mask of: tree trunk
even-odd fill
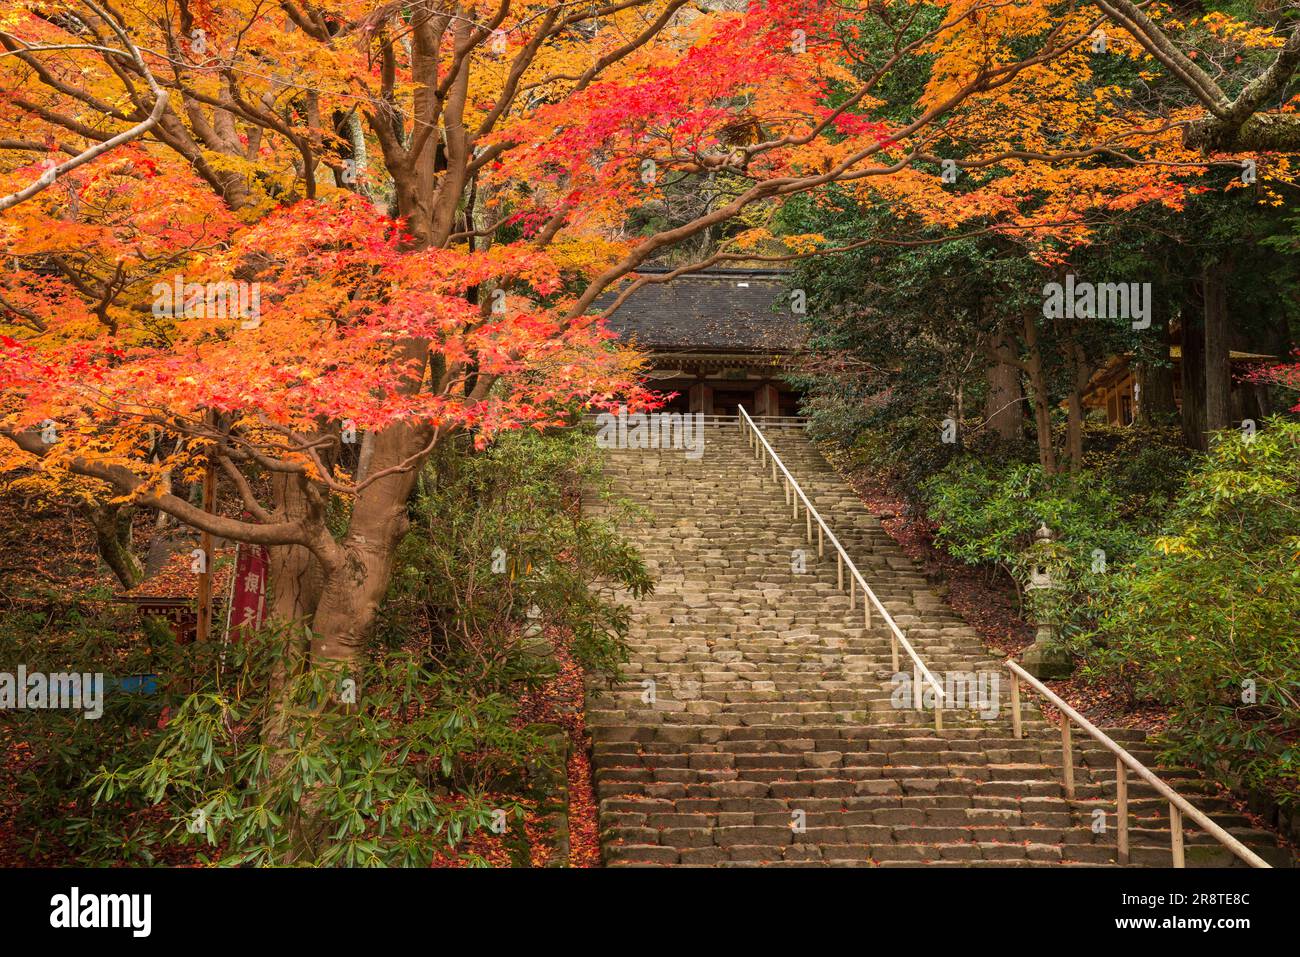
[[[288,689],[301,668],[339,667],[339,678],[355,674],[391,579],[397,548],[408,527],[407,503],[424,461],[432,432],[428,427],[399,423],[371,435],[370,474],[377,478],[355,495],[347,532],[327,565],[305,548],[283,547],[273,550],[279,557],[275,605],[281,616],[310,625],[301,646],[292,644],[272,678],[271,693],[277,700],[262,731],[273,754],[272,767],[278,766],[290,752],[287,734],[292,718]],[[284,864],[314,861],[326,825],[320,814],[320,792],[311,790],[305,792],[294,814],[285,824],[293,837]],[[296,509],[311,513],[312,501],[295,493],[295,477],[283,487],[286,512]],[[337,699],[319,702],[322,709],[352,709],[357,706]]]
[[[1052,435],[1050,401],[1042,355],[1039,345],[1035,317],[1028,313],[1024,319],[1024,332],[1027,351],[1027,357],[1024,367],[1028,377],[1034,410],[1040,464],[1046,473],[1055,474],[1058,469]]]
[[[267,619],[299,627],[310,627],[322,586],[322,572],[319,561],[307,547],[299,545],[271,546],[268,550],[268,584]],[[278,513],[277,518],[288,520],[300,519],[310,514],[312,510],[302,477],[280,473],[273,477],[272,490]]]
[[[1187,149],[1205,153],[1224,152],[1251,155],[1263,152],[1294,152],[1300,149],[1300,115],[1271,112],[1261,112],[1250,115],[1240,124],[1212,116],[1191,122],[1184,128],[1183,143]]]
[[[1203,272],[1204,322],[1205,431],[1215,431],[1229,428],[1232,424],[1230,398],[1231,380],[1229,351],[1227,299],[1225,277],[1226,269],[1221,263],[1207,263]]]
[[[1077,389],[1072,389],[1068,395],[1067,404],[1067,447],[1066,452],[1069,462],[1069,472],[1078,473],[1082,468],[1083,445],[1083,408],[1080,394]]]
[[[374,445],[374,433],[368,430],[363,435],[359,450],[355,481],[360,482],[369,474]]]
[[[1013,442],[1021,437],[1023,428],[1023,398],[1019,367],[1014,364],[1014,348],[1008,336],[1000,333],[990,349],[991,364],[986,368],[986,378],[988,389],[985,407],[986,424],[1000,439]]]
[[[132,539],[132,523],[134,509],[121,506],[97,504],[85,507],[83,511],[94,529],[98,554],[116,577],[124,589],[129,591],[143,580],[144,568],[134,553]]]
[[[359,656],[389,585],[397,548],[408,527],[407,503],[424,458],[419,453],[428,445],[431,432],[427,427],[398,423],[375,434],[369,473],[377,478],[355,496],[349,528],[341,543],[344,558],[325,577],[313,620],[311,661],[351,662]],[[415,457],[419,461],[411,466],[401,468]]]
[[[1184,307],[1181,334],[1181,378],[1182,396],[1181,421],[1185,440],[1189,447],[1203,451],[1207,448],[1205,432],[1205,393],[1203,328],[1194,308]]]

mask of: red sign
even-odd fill
[[[266,548],[259,545],[241,544],[237,544],[234,576],[231,588],[231,598],[226,632],[230,641],[241,641],[261,627],[265,617],[266,589],[269,558]]]

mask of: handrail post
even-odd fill
[[[944,701],[944,696],[942,692],[936,691],[934,714],[934,722],[936,732],[942,732],[942,712]]]
[[[1070,718],[1062,713],[1061,730],[1063,754],[1063,783],[1067,797],[1071,799],[1075,797],[1074,773],[1071,741]]]
[[[1185,866],[1183,818],[1190,817],[1196,825],[1210,835],[1242,861],[1255,868],[1268,869],[1272,866],[1262,857],[1197,808],[1123,748],[1010,657],[1003,663],[1010,672],[1111,752],[1119,763],[1156,791],[1170,805],[1171,841],[1171,855],[1177,866]],[[1073,759],[1070,751],[1070,758],[1062,764],[1070,775],[1067,783],[1072,785]],[[1062,725],[1063,743],[1068,747],[1069,725]],[[1122,795],[1127,809],[1127,782]]]
[[[1116,759],[1117,825],[1117,859],[1120,864],[1129,864],[1128,802],[1127,787],[1127,770],[1122,760],[1117,755]]]
[[[837,550],[837,590],[842,591],[844,586],[843,577],[844,568],[843,565],[843,558]]]
[[[819,523],[818,528],[818,557],[821,558],[824,556],[824,529],[823,525]]]
[[[899,659],[899,650],[897,636],[891,633],[891,647],[892,669],[894,674],[899,673],[900,664]]]
[[[855,591],[856,587],[856,576],[851,574],[849,579],[850,587],[850,611],[854,610],[856,606],[856,595]]]
[[[812,541],[812,525],[811,510],[808,508],[805,509],[806,523],[806,532],[807,540],[810,544]]]
[[[1013,735],[1016,740],[1023,739],[1023,732],[1020,697],[1020,689],[1019,676],[1012,670],[1011,677],[1011,695]]]
[[[1184,841],[1181,810],[1171,801],[1169,807],[1172,863],[1175,868],[1185,868]]]

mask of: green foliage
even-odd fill
[[[494,806],[521,817],[518,802],[487,803],[486,794],[523,784],[503,779],[504,769],[522,767],[539,744],[528,731],[513,727],[514,703],[502,694],[480,694],[457,676],[428,669],[404,651],[366,660],[355,674],[327,666],[295,670],[295,643],[286,635],[268,634],[229,649],[219,674],[183,698],[145,761],[103,768],[86,783],[98,804],[121,798],[166,807],[167,815],[147,832],[152,841],[222,845],[222,864],[354,866],[428,866],[437,847],[455,847],[468,832],[489,825]]]
[[[852,436],[849,443],[853,463],[858,466],[868,466],[878,474],[888,475],[909,500],[920,501],[923,484],[950,464],[962,451],[960,446],[941,442],[942,415],[921,413],[895,414],[881,412],[867,417],[865,426],[859,421],[855,430],[852,418],[839,429],[832,431],[828,417],[814,416],[810,431],[817,439],[831,439]]]
[[[507,814],[506,845],[520,862],[528,860],[522,820],[526,805],[541,811],[554,770],[546,741],[555,728],[525,725],[519,706],[523,694],[542,686],[557,670],[554,642],[562,641],[581,666],[613,673],[624,658],[627,611],[597,591],[609,583],[640,595],[651,585],[640,558],[606,523],[581,516],[578,492],[597,477],[591,436],[528,433],[509,436],[484,453],[444,452],[422,478],[381,629],[349,671],[333,663],[304,664],[308,633],[275,629],[233,646],[218,642],[177,646],[167,631],[141,642],[127,620],[106,620],[102,609],[61,598],[36,612],[0,618],[0,660],[25,663],[30,670],[103,672],[109,678],[103,717],[94,721],[69,711],[15,711],[9,731],[25,745],[18,828],[30,852],[71,852],[81,864],[161,863],[200,855],[224,865],[427,866],[438,851],[456,847],[465,861],[483,863],[465,850],[465,840],[502,810]],[[114,675],[158,674],[158,692],[147,695],[114,689]],[[493,572],[493,549],[500,547],[509,563],[506,573]]]
[[[517,816],[520,801],[499,796],[489,806],[487,793],[529,796],[529,782],[518,773],[536,753],[541,741],[516,721],[516,700],[506,693],[481,691],[456,674],[430,669],[406,651],[368,657],[347,677],[326,667],[302,670],[299,641],[270,632],[246,643],[131,648],[114,644],[114,633],[64,622],[55,642],[15,636],[25,625],[4,631],[4,660],[24,662],[30,671],[80,671],[105,673],[104,714],[94,721],[79,711],[31,710],[13,712],[13,734],[25,744],[17,827],[28,853],[70,850],[81,864],[164,863],[195,843],[210,859],[226,864],[427,865],[438,846],[451,846],[488,822],[495,807]],[[144,673],[160,675],[156,695],[122,691],[117,677]],[[340,706],[344,677],[355,682],[356,707]]]
[[[1100,473],[1046,475],[1039,464],[1002,464],[969,456],[958,459],[923,486],[928,516],[937,523],[936,539],[954,556],[970,564],[996,564],[1020,579],[1028,560],[1026,552],[1040,523],[1045,523],[1056,536],[1061,556],[1073,578],[1091,574],[1096,550],[1104,551],[1107,564],[1127,560],[1138,546],[1139,528],[1118,520],[1122,500],[1108,478]]]
[[[1300,791],[1300,633],[1295,626],[1300,605],[1300,423],[1274,418],[1249,442],[1239,432],[1222,433],[1172,509],[1164,532],[1116,579],[1087,662],[1090,673],[1121,678],[1139,695],[1169,704],[1173,709],[1171,754],[1220,772],[1226,780],[1265,790],[1282,802],[1294,802]],[[1255,702],[1243,701],[1243,682],[1254,682]]]
[[[477,456],[446,450],[429,466],[411,508],[413,527],[400,548],[392,589],[382,612],[381,639],[391,647],[421,635],[426,652],[445,666],[493,687],[538,672],[537,662],[528,660],[527,633],[554,626],[573,636],[568,650],[583,667],[613,674],[626,658],[627,608],[601,595],[606,586],[620,587],[633,596],[644,595],[652,585],[638,553],[617,533],[614,521],[582,515],[582,490],[601,490],[600,459],[590,435],[573,430],[544,434],[529,432],[514,433]]]
[[[1118,426],[1089,423],[1085,426],[1083,468],[1093,476],[1102,476],[1118,498],[1118,517],[1148,529],[1158,523],[1170,505],[1181,491],[1192,460],[1183,443],[1181,428]]]
[[[1114,571],[1134,561],[1156,528],[1183,478],[1188,461],[1171,431],[1093,427],[1086,430],[1085,469],[1076,474],[1047,474],[1036,462],[1020,461],[983,450],[959,456],[921,485],[920,501],[928,517],[936,523],[936,542],[957,558],[971,565],[988,565],[1005,571],[1020,588],[1027,582],[1031,565],[1046,561],[1058,588],[1051,592],[1036,592],[1032,614],[1038,621],[1049,615],[1067,638],[1092,628],[1101,596],[1107,592]],[[1038,525],[1046,524],[1056,538],[1049,547],[1032,546]]]
[[[20,797],[14,823],[20,849],[32,856],[58,851],[65,845],[81,851],[117,846],[110,852],[115,860],[150,863],[154,852],[129,828],[115,828],[111,835],[100,830],[105,818],[94,806],[92,795],[81,788],[89,772],[120,755],[137,753],[159,718],[160,699],[105,691],[102,717],[89,720],[83,710],[15,710],[6,712],[2,728],[11,747],[18,744],[14,786]],[[23,664],[28,672],[118,675],[150,674],[167,648],[151,649],[146,643],[122,638],[129,633],[128,612],[110,605],[98,594],[70,596],[52,591],[44,595],[27,595],[21,606],[32,610],[10,610],[0,616],[0,661],[10,674]]]

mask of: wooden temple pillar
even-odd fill
[[[764,382],[755,390],[753,402],[755,414],[761,416],[780,416],[780,401],[779,390],[771,382]]]
[[[701,381],[691,385],[689,392],[689,412],[694,413],[713,414],[713,391],[712,387]]]

